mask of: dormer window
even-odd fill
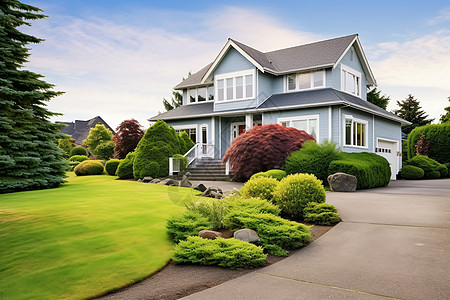
[[[214,89],[213,85],[208,87],[204,87],[194,88],[188,89],[188,102],[191,103],[203,102],[214,99]]]
[[[341,90],[345,92],[359,96],[361,95],[361,73],[347,66],[343,65],[341,65]]]
[[[317,71],[304,73],[300,73],[287,75],[286,80],[286,91],[295,91],[326,87],[325,86],[325,70],[320,70],[322,71]]]
[[[215,82],[217,98],[218,101],[223,101],[244,100],[253,98],[255,93],[254,91],[255,87],[255,70],[250,70],[242,71],[230,73],[217,75],[215,77]]]

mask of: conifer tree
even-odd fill
[[[413,95],[409,94],[407,98],[401,101],[397,101],[397,104],[400,108],[394,111],[395,114],[404,119],[411,122],[411,125],[406,125],[402,126],[402,131],[408,135],[414,128],[425,125],[429,124],[434,119],[427,119],[428,115],[423,111],[419,101],[415,99]]]
[[[389,102],[390,98],[390,97],[385,95],[381,95],[381,91],[376,89],[378,88],[377,87],[373,87],[370,91],[367,92],[367,101],[368,101],[386,110],[386,108]]]
[[[443,123],[450,122],[450,106],[449,106],[445,108],[444,109],[446,113],[442,115],[441,115],[440,119],[440,123]],[[448,97],[448,101],[450,102],[450,97]]]
[[[29,55],[29,49],[25,47],[31,43],[39,43],[44,40],[19,32],[20,27],[24,25],[31,26],[30,21],[41,19],[46,17],[39,8],[24,4],[15,0],[1,0],[0,5],[0,193],[24,190],[57,187],[63,180],[67,166],[62,152],[57,146],[57,141],[60,136],[59,132],[61,125],[50,123],[49,118],[57,114],[49,111],[45,108],[46,102],[62,93],[51,90],[55,86],[42,80],[43,76],[23,69],[23,65],[27,62]]]

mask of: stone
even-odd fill
[[[186,178],[185,177],[187,176],[183,176],[183,179],[179,182],[179,186],[182,187],[192,187],[192,183]]]
[[[190,178],[192,174],[190,172],[186,172],[183,176],[183,179],[187,178],[185,179],[190,179]]]
[[[218,192],[212,191],[209,193],[209,197],[217,199],[220,199],[224,198],[223,194],[222,194]]]
[[[168,178],[165,179],[160,181],[159,184],[162,184],[170,186],[178,186],[179,184],[180,183],[176,180]]]
[[[142,179],[142,182],[147,183],[151,182],[153,179],[153,177],[149,176],[145,177]]]
[[[154,184],[159,183],[162,181],[160,179],[156,178],[154,179],[149,183],[156,183]]]
[[[215,195],[211,196],[211,192],[213,192],[218,193],[223,195],[223,194],[222,190],[218,187],[208,187],[202,194],[202,196],[209,197],[215,197]]]
[[[242,229],[235,231],[233,237],[236,239],[247,242],[252,243],[259,242],[260,240],[260,238],[254,230],[249,229],[245,228],[247,229]]]
[[[210,230],[201,230],[198,235],[203,238],[208,239],[213,239],[211,240],[218,238],[216,237],[221,237],[223,236],[221,232],[214,231]]]
[[[193,187],[193,189],[203,192],[207,189],[205,185],[201,183],[198,184]]]
[[[357,187],[357,179],[355,176],[348,174],[339,172],[328,176],[327,180],[329,184],[331,190],[335,192],[355,192]]]
[[[142,182],[142,179],[138,179],[137,182]]]

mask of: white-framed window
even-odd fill
[[[368,148],[368,121],[363,120],[355,118],[350,115],[344,115],[344,146]]]
[[[197,143],[197,125],[193,124],[195,125],[187,125],[173,126],[177,134],[181,134],[183,131],[187,133],[190,139],[195,143]]]
[[[341,65],[341,90],[345,92],[359,96],[361,95],[361,73],[347,66],[343,65]]]
[[[282,126],[287,127],[293,127],[300,130],[303,130],[312,136],[318,141],[319,139],[319,115],[309,115],[305,116],[302,116],[282,118],[278,118],[277,122]]]
[[[320,69],[319,71],[309,72],[304,73],[290,74],[286,76],[286,85],[285,87],[286,91],[295,91],[311,89],[317,88],[321,88],[325,87],[325,71]]]
[[[204,87],[192,88],[188,89],[187,93],[188,95],[188,104],[200,102],[203,102],[214,99],[214,89],[213,85],[208,87]]]
[[[224,74],[222,74],[215,76],[215,82],[217,98],[217,101],[225,101],[244,100],[253,98],[255,94],[255,69],[250,69],[252,70],[248,70]]]

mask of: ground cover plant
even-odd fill
[[[77,177],[71,172],[66,183],[57,189],[21,192],[0,195],[0,299],[85,299],[135,282],[148,276],[163,267],[170,258],[170,253],[173,247],[167,236],[165,225],[169,216],[184,212],[183,203],[193,198],[196,191],[191,189],[161,185],[143,184],[131,181],[117,181],[115,177],[106,175]]]
[[[320,225],[333,225],[337,223],[341,220],[340,217],[337,213],[337,209],[333,205],[325,203],[321,203],[309,202],[304,209],[304,221],[310,223]]]

